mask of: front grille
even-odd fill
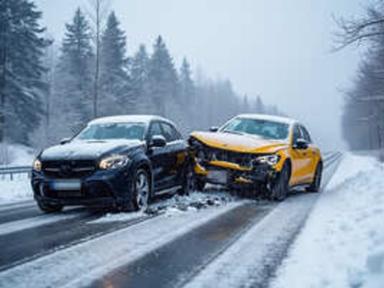
[[[234,163],[239,165],[242,167],[252,168],[253,166],[253,161],[257,156],[253,154],[241,153],[223,150],[217,149],[208,148],[206,151],[207,151],[208,160],[211,161],[222,161]]]
[[[74,160],[70,161],[64,160],[66,161],[45,161],[42,163],[43,167],[42,168],[44,172],[47,176],[52,178],[67,179],[78,179],[86,177],[93,173],[96,168],[96,164],[94,160]]]

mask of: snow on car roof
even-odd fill
[[[148,123],[153,120],[159,120],[163,121],[170,122],[170,121],[162,117],[154,115],[121,115],[119,116],[113,116],[100,118],[90,121],[89,125],[90,124],[94,124],[113,123],[136,122],[139,123]]]
[[[271,121],[275,122],[284,123],[291,125],[297,122],[297,120],[291,118],[279,116],[262,114],[243,114],[239,115],[235,118],[245,118],[261,120]]]

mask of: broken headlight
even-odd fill
[[[257,163],[262,164],[275,165],[279,162],[280,158],[280,156],[275,154],[271,155],[268,155],[260,156],[256,158]]]

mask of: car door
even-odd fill
[[[171,123],[165,122],[161,122],[162,131],[165,138],[167,142],[166,149],[166,162],[165,162],[167,178],[165,184],[166,188],[170,188],[182,185],[184,169],[188,154],[187,153],[187,146],[181,135]]]
[[[159,121],[152,121],[150,124],[147,135],[148,151],[148,156],[151,162],[152,166],[152,170],[154,182],[154,187],[155,193],[162,190],[166,188],[167,169],[165,164],[168,156],[167,147],[151,147],[151,139],[155,136],[163,135],[162,129]]]
[[[308,159],[307,155],[308,153],[307,149],[297,149],[294,147],[297,140],[301,138],[303,138],[302,132],[299,125],[297,123],[293,128],[293,134],[291,144],[291,153],[292,171],[290,184],[292,185],[296,185],[304,183],[305,179],[307,176],[307,168],[308,162],[307,164]]]
[[[317,152],[316,147],[315,147],[308,131],[303,125],[300,125],[301,132],[303,139],[307,141],[308,145],[308,148],[305,155],[304,155],[306,159],[305,168],[305,179],[302,180],[306,183],[311,183],[316,169]]]

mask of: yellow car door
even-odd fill
[[[318,151],[316,147],[313,143],[309,133],[307,129],[302,125],[300,125],[301,135],[302,133],[302,138],[308,143],[308,147],[307,152],[305,156],[307,158],[306,163],[307,161],[306,168],[306,175],[305,179],[303,179],[304,183],[311,183],[313,180],[314,175],[317,167],[318,155]]]
[[[303,149],[297,146],[298,141],[302,138],[302,134],[300,129],[298,125],[295,125],[293,128],[291,144],[290,151],[292,166],[292,170],[290,184],[292,186],[304,183],[306,178],[308,177],[308,165],[309,167],[308,159],[309,161],[308,154],[308,149]]]

